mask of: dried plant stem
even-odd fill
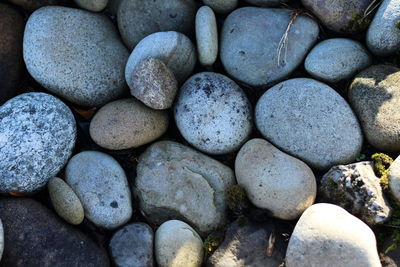
[[[380,5],[383,0],[373,0],[368,6],[364,12],[363,18],[367,17],[369,15]]]
[[[277,52],[278,53],[277,60],[278,67],[282,66],[281,65],[282,60],[281,59],[283,50],[284,54],[283,62],[286,62],[287,52],[289,38],[289,32],[297,17],[298,17],[299,13],[298,11],[294,10],[291,15],[291,17],[287,27],[278,45]]]

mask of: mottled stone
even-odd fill
[[[98,12],[102,10],[107,6],[108,2],[108,0],[74,0],[76,4],[80,7],[89,11],[96,12]],[[114,1],[116,0],[111,0]]]
[[[195,26],[197,47],[199,58],[200,64],[207,66],[212,65],[216,60],[218,53],[218,36],[216,18],[214,13],[210,7],[206,6],[202,6],[198,11],[196,15]]]

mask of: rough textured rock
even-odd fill
[[[109,245],[113,261],[117,267],[154,267],[153,250],[153,242],[154,236],[152,228],[144,223],[134,223],[125,226],[121,229],[113,234]]]
[[[160,111],[154,110],[146,106],[134,98],[122,99],[109,103],[101,108],[95,115],[91,121],[90,126],[90,136],[100,146],[108,149],[117,150],[126,149],[140,146],[155,140],[161,136],[166,130],[168,126],[168,114],[164,111]]]
[[[235,166],[235,172],[238,183],[246,190],[247,196],[252,203],[256,206],[271,211],[272,216],[286,220],[290,220],[297,219],[302,213],[306,209],[313,204],[316,196],[317,189],[315,177],[311,169],[303,162],[282,152],[266,141],[262,139],[252,139],[243,145],[236,157]]]
[[[214,64],[216,60],[218,53],[218,36],[216,18],[214,13],[212,9],[207,6],[202,6],[198,11],[196,15],[195,25],[197,46],[200,64],[207,66]]]
[[[25,23],[21,14],[14,8],[8,5],[0,3],[0,105],[15,95],[17,91],[23,71],[22,44]]]
[[[23,46],[23,55],[28,70],[32,77],[48,90],[76,104],[86,106],[100,106],[121,96],[126,88],[124,76],[124,68],[129,55],[128,51],[121,42],[116,29],[110,20],[105,16],[78,9],[51,6],[42,8],[33,13],[29,18],[25,30]]]
[[[221,74],[210,72],[202,72],[191,77],[187,80],[178,93],[177,100],[174,106],[174,115],[177,126],[180,132],[187,141],[198,149],[211,154],[223,154],[232,152],[238,149],[248,138],[252,129],[252,110],[251,105],[242,89],[233,81],[227,77]]]
[[[226,216],[226,199],[225,192],[229,187],[235,183],[233,171],[219,162],[192,149],[178,143],[168,141],[156,142],[151,146],[140,156],[137,168],[137,176],[135,180],[135,191],[140,200],[140,208],[150,222],[157,223],[161,223],[170,219],[180,219],[188,222],[202,235],[206,234],[221,224],[225,222]]]
[[[130,86],[131,94],[134,96],[146,105],[154,109],[166,109],[171,107],[178,89],[178,83],[173,73],[161,60],[153,58],[147,58],[142,60],[138,63],[127,81],[129,88]]]
[[[73,1],[71,0],[8,0],[8,2],[12,3],[21,7],[26,10],[31,12],[42,7],[47,6],[54,6],[58,5],[67,6],[71,5]]]
[[[388,173],[389,187],[392,194],[399,203],[400,203],[400,156],[396,158],[394,162],[390,165]]]
[[[107,6],[108,2],[108,0],[74,0],[76,4],[80,7],[89,11],[96,12],[98,12],[102,10]],[[110,1],[114,1],[116,0],[112,0]]]
[[[127,63],[125,71],[125,77],[128,82],[137,64],[142,60],[146,58],[157,58],[164,62],[174,74],[178,82],[183,82],[193,71],[196,61],[196,55],[194,46],[188,37],[178,32],[171,31],[169,32],[158,32],[150,35],[141,40],[132,52]]]
[[[26,93],[13,98],[0,107],[0,193],[6,193],[12,191],[23,193],[31,193],[45,186],[48,180],[53,177],[64,167],[72,153],[75,144],[76,136],[76,123],[72,113],[68,107],[58,99],[50,95],[43,93]]]
[[[238,0],[203,0],[203,3],[211,8],[214,12],[224,14],[228,13],[235,9],[238,4]]]
[[[5,233],[4,238],[5,244],[3,256],[1,260],[0,266],[9,266],[20,267],[67,266],[76,267],[80,266],[95,267],[109,267],[109,260],[106,251],[94,243],[94,242],[81,232],[57,218],[55,214],[38,202],[27,198],[0,198],[0,217],[3,223]]]
[[[384,0],[380,6],[372,21],[370,26],[367,31],[366,42],[369,49],[375,54],[379,56],[385,56],[396,53],[400,47],[400,36],[399,25],[398,23],[400,19],[400,2],[395,0]]]
[[[356,73],[372,64],[372,60],[368,52],[361,43],[355,41],[350,39],[340,38],[335,38],[333,39],[329,39],[321,42],[313,48],[306,58],[304,66],[307,72],[317,79],[333,83],[345,79],[353,77]]]
[[[298,78],[285,81],[269,89],[258,101],[255,112],[256,124],[263,136],[272,143],[284,151],[303,160],[314,168],[324,170],[336,165],[349,163],[353,161],[361,149],[363,138],[359,124],[350,107],[344,99],[330,87],[320,82],[306,78]]]
[[[341,33],[357,33],[365,30],[371,21],[367,18],[363,18],[368,7],[374,0],[301,0],[304,6],[317,16],[326,27],[334,31]]]
[[[65,171],[66,182],[70,185],[80,199],[84,209],[85,216],[95,224],[100,227],[108,229],[114,229],[126,223],[130,218],[132,214],[131,194],[125,173],[117,161],[107,154],[95,151],[86,151],[76,154],[69,162]]]
[[[192,0],[179,0],[157,1],[125,0],[120,3],[117,16],[119,29],[125,44],[132,50],[142,39],[151,34],[156,32],[175,31],[188,34],[193,30],[196,11],[196,3]]]
[[[315,266],[326,267],[332,267],[330,266],[345,267],[351,266],[358,267],[376,267],[381,266],[376,247],[376,240],[374,234],[370,228],[360,220],[353,216],[343,209],[335,205],[322,203],[313,205],[305,211],[298,222],[290,239],[286,255],[286,267],[293,267]]]
[[[351,85],[348,92],[349,101],[361,124],[368,143],[380,150],[394,152],[400,152],[400,137],[398,133],[400,132],[400,69],[395,67],[384,65],[374,65],[363,71],[356,76]]]
[[[155,253],[158,266],[163,267],[200,267],[203,260],[203,243],[200,237],[191,226],[181,221],[175,220],[171,220],[164,223],[157,229],[155,239]]]
[[[332,167],[322,178],[319,190],[321,196],[322,202],[327,202],[335,204],[345,209],[352,214],[370,225],[381,224],[388,220],[391,213],[391,209],[386,200],[382,192],[379,178],[375,176],[372,163],[366,161],[347,165],[341,165]]]
[[[68,222],[74,225],[78,225],[83,221],[84,217],[84,211],[81,203],[79,199],[71,187],[60,178],[55,177],[50,179],[48,183],[48,189],[50,198],[54,208],[58,215]]]
[[[243,0],[246,2],[255,5],[265,7],[279,7],[280,5],[280,4],[293,1],[294,0]]]
[[[250,85],[260,87],[266,87],[282,79],[288,75],[293,71],[301,64],[307,53],[317,39],[319,31],[318,24],[308,16],[300,15],[290,27],[287,38],[283,38],[290,22],[291,11],[286,9],[261,8],[251,7],[244,7],[236,10],[227,17],[224,23],[221,34],[220,51],[220,56],[225,69],[230,75],[239,80]]]
[[[227,230],[223,242],[208,260],[207,267],[239,267],[258,266],[273,267],[280,266],[284,261],[287,245],[284,235],[288,235],[291,231],[291,229],[281,222],[277,223],[271,220],[263,223],[256,223],[250,222],[244,226],[239,224],[237,221],[231,224]],[[268,254],[267,249],[270,245],[268,243],[270,239],[275,239],[271,252],[271,254]]]

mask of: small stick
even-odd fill
[[[274,231],[272,231],[269,237],[267,246],[266,253],[268,257],[271,257],[273,253],[275,242],[275,238],[276,236]]]

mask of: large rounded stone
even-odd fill
[[[368,48],[375,54],[379,56],[385,56],[396,53],[400,47],[400,32],[399,28],[400,12],[400,2],[396,0],[384,0],[380,6],[367,32],[366,41]]]
[[[74,0],[8,0],[9,2],[19,6],[28,11],[31,12],[42,7],[47,6],[65,5],[68,6],[72,4]]]
[[[250,201],[257,207],[271,211],[272,216],[286,220],[290,220],[297,219],[302,213],[306,209],[314,203],[317,191],[316,181],[312,170],[303,162],[282,152],[266,141],[262,139],[252,139],[242,147],[237,155],[235,163],[235,171],[238,184],[244,188]]]
[[[202,6],[198,11],[196,15],[195,26],[197,47],[199,58],[200,64],[207,66],[212,65],[216,60],[218,53],[218,36],[216,18],[214,13],[210,7],[206,6]]]
[[[252,129],[252,108],[245,94],[239,86],[232,80],[221,74],[210,72],[205,72],[194,75],[186,81],[180,90],[174,108],[175,119],[178,129],[186,140],[198,149],[211,154],[223,154],[232,152],[238,149],[248,138]]]
[[[219,225],[226,222],[226,190],[235,183],[234,175],[232,170],[219,162],[186,146],[173,142],[165,141],[155,143],[151,146],[140,156],[137,168],[137,176],[135,180],[135,189],[136,194],[140,200],[140,208],[150,222],[157,223],[161,223],[170,219],[180,219],[186,221],[192,225],[197,231],[203,235],[208,233]]]
[[[169,32],[159,32],[152,34],[141,40],[132,52],[127,63],[125,71],[125,77],[127,81],[129,80],[136,67],[137,64],[144,59],[149,58],[157,58],[164,62],[171,70],[174,74],[178,82],[182,82],[190,75],[194,68],[196,61],[196,55],[194,46],[188,37],[178,32],[171,31]]]
[[[166,130],[168,126],[168,114],[164,111],[160,111],[154,110],[146,106],[134,98],[119,100],[109,103],[101,108],[95,115],[91,121],[90,126],[90,136],[100,146],[108,149],[117,150],[126,149],[140,146],[155,140],[161,136]]]
[[[305,211],[298,222],[290,239],[286,255],[286,267],[293,267],[315,266],[324,267],[332,267],[330,266],[345,267],[351,266],[358,267],[377,267],[381,265],[377,251],[375,235],[369,227],[360,220],[353,216],[343,209],[337,206],[330,204],[321,203],[313,205]]]
[[[292,11],[285,9],[259,8],[253,7],[245,7],[236,10],[229,15],[225,21],[221,32],[220,55],[221,59],[226,71],[235,78],[243,82],[253,86],[260,86],[265,87],[282,79],[296,69],[302,62],[308,51],[317,39],[319,31],[318,24],[309,17],[300,14],[293,23],[290,22]]]
[[[196,11],[196,3],[192,0],[145,1],[139,0],[123,0],[119,6],[117,14],[119,30],[126,45],[132,50],[142,39],[151,34],[156,32],[175,31],[188,34],[193,30]]]
[[[304,65],[307,72],[317,79],[333,83],[353,77],[359,71],[371,65],[372,60],[368,52],[361,43],[349,39],[341,38],[335,38],[333,39],[329,39],[321,42],[313,48],[306,58]]]
[[[394,152],[400,152],[400,138],[399,134],[400,130],[400,69],[395,67],[383,65],[374,65],[365,70],[357,75],[350,86],[348,93],[350,103],[359,119],[368,143],[380,150]]]
[[[27,68],[32,77],[48,90],[76,104],[86,106],[100,106],[119,97],[124,93],[126,86],[124,76],[124,68],[129,55],[128,50],[124,47],[112,22],[105,16],[77,9],[51,6],[42,8],[31,15],[27,23],[25,30],[23,50],[24,58]]]
[[[235,9],[238,4],[238,0],[203,0],[203,3],[211,8],[214,12],[224,14],[228,13]]]
[[[203,243],[200,237],[191,226],[181,221],[175,220],[171,220],[164,223],[157,229],[155,239],[155,253],[158,266],[163,267],[200,267],[203,260]]]
[[[0,192],[5,193],[13,191],[24,193],[31,193],[45,186],[48,180],[53,177],[64,167],[72,153],[75,144],[76,136],[76,123],[73,115],[69,108],[62,102],[58,99],[50,95],[43,93],[27,93],[18,96],[6,102],[0,109]]]
[[[77,229],[59,219],[54,213],[38,202],[34,200],[26,198],[0,198],[0,217],[3,223],[5,232],[4,238],[5,244],[3,256],[1,260],[1,266],[26,267],[63,266],[109,267],[109,260],[106,251],[95,243],[87,236]]]
[[[131,194],[125,173],[117,161],[110,156],[104,153],[93,151],[85,151],[74,156],[69,162],[65,171],[66,181],[75,192],[81,201],[85,212],[85,216],[95,224],[100,227],[108,229],[114,229],[126,223],[130,218],[132,214]]]
[[[352,162],[361,149],[363,139],[361,129],[356,117],[350,107],[344,99],[330,87],[320,82],[306,78],[295,78],[278,84],[264,93],[257,103],[255,114],[257,127],[265,138],[284,151],[301,159],[314,168],[324,170],[336,165]]]
[[[0,3],[0,105],[15,95],[19,85],[24,67],[23,68],[22,47],[23,33],[25,24],[22,15],[15,9],[8,5]]]

